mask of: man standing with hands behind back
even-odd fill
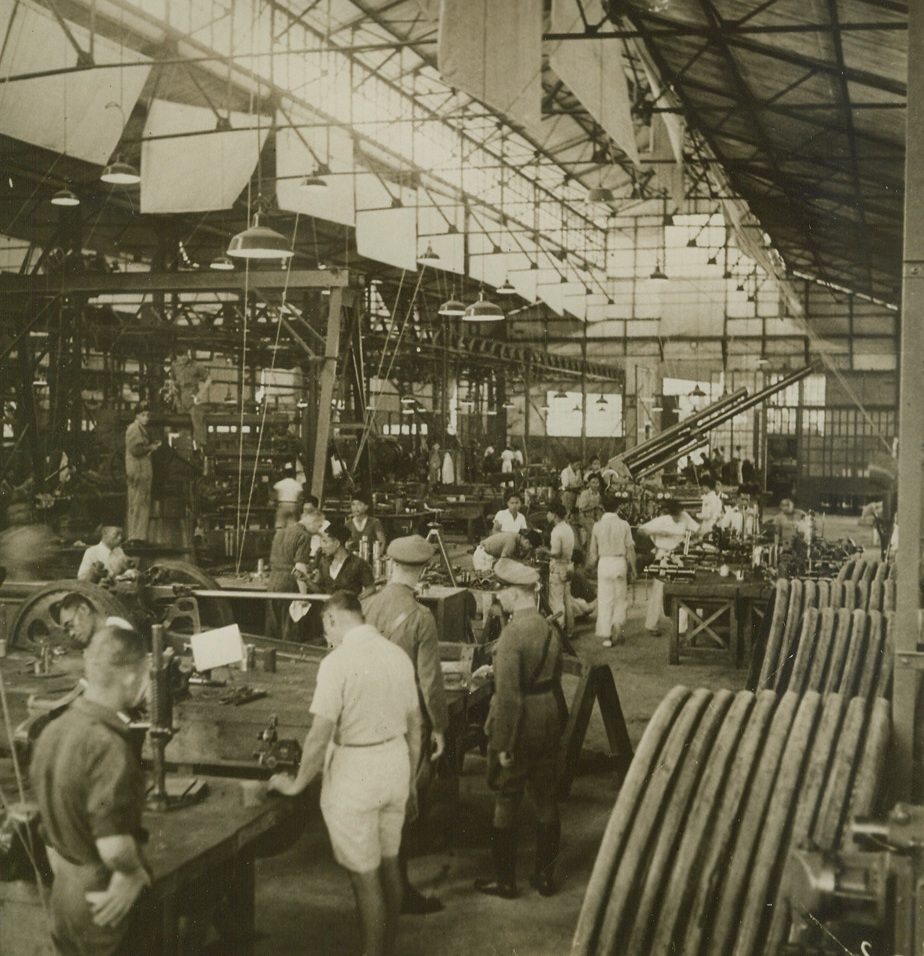
[[[413,667],[406,654],[364,621],[358,597],[348,592],[335,591],[322,610],[325,634],[333,650],[320,663],[311,708],[313,719],[296,777],[276,773],[267,787],[288,796],[300,795],[323,768],[321,808],[337,862],[347,870],[353,890],[364,939],[364,956],[393,956],[402,890],[397,860],[405,814],[416,814],[413,770],[419,759],[420,715]]]
[[[57,951],[65,956],[107,956],[137,952],[138,933],[132,933],[129,915],[138,897],[151,881],[138,849],[146,836],[141,824],[145,792],[144,772],[128,738],[128,719],[124,713],[141,703],[148,685],[149,673],[144,641],[134,630],[107,625],[95,633],[85,654],[85,694],[46,727],[38,739],[31,766],[32,785],[40,810],[43,831],[54,876],[51,898],[52,934]]]
[[[386,551],[391,563],[389,582],[381,590],[362,601],[366,622],[407,653],[414,666],[422,711],[421,758],[419,767],[415,768],[418,787],[427,781],[431,764],[435,765],[445,749],[445,734],[448,724],[448,713],[440,660],[437,628],[433,614],[416,600],[415,589],[423,572],[435,554],[435,547],[418,534],[393,540]],[[415,821],[408,815],[398,859],[404,890],[402,912],[423,915],[443,909],[439,899],[425,896],[411,886],[407,872],[407,833]]]

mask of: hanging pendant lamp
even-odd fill
[[[293,253],[288,241],[284,236],[274,230],[259,224],[259,212],[254,217],[252,226],[239,233],[232,238],[227,251],[227,255],[235,258],[256,259],[279,259],[292,257]]]
[[[458,300],[450,299],[440,305],[437,311],[438,315],[446,317],[456,317],[463,316],[466,310],[466,305]]]
[[[467,322],[484,321],[497,321],[505,319],[505,313],[497,304],[485,299],[483,291],[481,292],[477,301],[469,305],[463,313],[462,320]]]
[[[136,185],[140,183],[141,177],[137,169],[125,161],[118,153],[113,161],[105,167],[100,177],[101,181],[113,185]]]
[[[499,295],[514,295],[518,292],[511,283],[508,275],[502,285],[496,288],[495,293]]]
[[[439,262],[440,256],[432,249],[432,245],[429,242],[424,253],[418,256],[418,263],[425,265],[434,265]]]
[[[612,190],[608,187],[601,185],[590,188],[587,194],[586,201],[589,205],[605,205],[615,201],[615,196]]]
[[[80,199],[74,192],[67,188],[63,188],[55,193],[51,198],[50,202],[55,205],[65,207],[72,207],[80,204]]]
[[[212,260],[209,266],[210,269],[217,271],[230,271],[234,269],[234,264],[232,260],[225,255],[221,255]]]

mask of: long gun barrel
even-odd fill
[[[705,443],[705,435],[711,430],[739,414],[763,402],[774,394],[805,378],[815,370],[816,365],[809,365],[790,374],[749,396],[746,389],[740,389],[710,405],[650,439],[616,457],[609,462],[609,467],[634,479],[650,476]]]

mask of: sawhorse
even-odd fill
[[[563,660],[563,673],[579,677],[579,682],[569,709],[563,693],[560,688],[556,695],[563,726],[563,732],[559,768],[559,795],[564,798],[569,792],[574,779],[580,773],[614,771],[625,775],[633,756],[633,750],[621,704],[610,667],[605,665],[590,665],[567,655]],[[582,750],[595,700],[599,705],[611,754],[597,753],[582,761]]]

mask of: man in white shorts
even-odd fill
[[[319,667],[311,711],[313,719],[296,777],[278,773],[269,780],[269,788],[292,797],[300,794],[323,768],[321,808],[337,862],[347,870],[353,889],[363,934],[365,956],[386,956],[394,952],[402,886],[397,859],[406,811],[416,798],[412,770],[419,763],[420,717],[414,667],[406,653],[364,622],[361,606],[355,595],[340,590],[330,595],[323,612],[325,636],[333,649]]]

